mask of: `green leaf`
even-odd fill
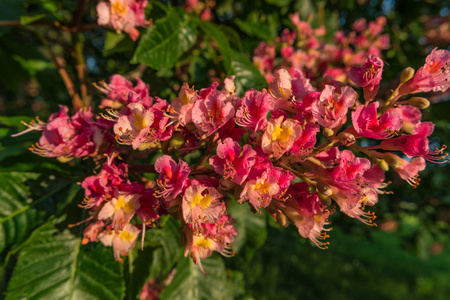
[[[243,47],[242,46],[240,35],[232,28],[228,26],[224,25],[220,25],[219,27],[222,32],[226,37],[231,47],[235,49],[235,50],[242,51]]]
[[[179,299],[181,300],[218,299],[230,299],[231,297],[227,288],[227,282],[224,264],[221,257],[210,257],[201,261],[204,269],[207,274],[203,274],[198,266],[194,264],[191,258],[187,257],[181,259],[177,266],[175,275],[169,286],[164,289],[161,295],[161,300],[175,300]]]
[[[20,18],[20,22],[22,25],[26,25],[32,23],[41,19],[47,16],[45,15],[47,14],[37,14],[39,15],[29,16],[21,16]]]
[[[180,225],[171,217],[166,217],[162,222],[164,227],[161,229],[160,233],[157,237],[157,239],[161,245],[161,247],[153,251],[153,257],[152,264],[150,270],[150,274],[149,278],[153,278],[157,276],[164,276],[168,274],[172,269],[176,261],[180,255],[180,251],[181,247],[180,242]]]
[[[0,124],[11,127],[20,128],[27,128],[21,124],[21,121],[28,122],[32,120],[32,118],[28,116],[0,116]]]
[[[103,52],[104,56],[108,56],[114,53],[126,52],[127,51],[132,50],[134,46],[134,42],[129,38],[127,34],[123,33],[119,34],[114,32],[107,32],[106,35],[105,39],[105,43]]]
[[[222,54],[225,68],[226,72],[227,70],[228,75],[232,75],[231,56],[232,54],[230,45],[226,37],[217,25],[213,23],[199,20],[200,19],[196,19],[196,22],[200,28],[208,37],[212,39],[216,42],[220,52]]]
[[[11,246],[16,245],[26,239],[32,229],[43,223],[43,221],[60,211],[71,201],[79,189],[79,185],[74,185],[71,189],[67,190],[72,181],[64,178],[52,179],[47,180],[38,173],[18,172],[0,172],[0,255]],[[57,199],[51,196],[59,192]],[[66,192],[61,192],[64,188]]]
[[[173,67],[182,54],[189,50],[196,41],[196,29],[194,25],[189,19],[185,11],[181,9],[171,9],[165,18],[159,20],[144,33],[141,38],[137,49],[131,62],[136,63],[142,62],[153,68],[158,70]]]
[[[28,202],[30,198],[31,194],[30,188],[24,184],[29,180],[36,180],[39,176],[39,174],[33,173],[10,173],[0,173],[0,253],[4,251],[9,245],[20,242],[25,238],[29,231],[36,221],[37,216],[35,211],[29,210],[30,206]]]
[[[37,72],[38,72],[54,68],[52,64],[48,61],[39,59],[26,59],[17,55],[14,55],[13,58],[15,60],[19,63],[20,63],[23,69],[27,70],[30,76],[31,77],[35,77]]]
[[[133,263],[131,286],[126,286],[133,291],[130,298],[134,299],[141,290],[146,282],[150,279],[156,278],[160,282],[164,280],[169,275],[173,268],[181,253],[180,236],[181,235],[179,223],[171,216],[163,216],[161,222],[162,229],[155,228],[146,232],[144,251],[134,248],[132,254],[136,257]]]
[[[280,7],[283,7],[289,5],[289,3],[292,1],[290,0],[266,0],[267,3],[273,5]]]
[[[228,209],[231,215],[236,221],[236,226],[238,230],[238,234],[233,242],[234,250],[238,252],[242,249],[248,262],[251,259],[256,250],[264,244],[267,238],[266,219],[263,215],[252,213],[248,205],[246,204],[237,204],[234,200],[229,205]]]
[[[257,37],[266,41],[273,41],[277,35],[277,28],[279,24],[278,18],[275,14],[271,15],[266,15],[261,13],[257,11],[254,11],[249,14],[245,20],[236,19],[236,25],[249,36],[253,36]]]
[[[314,6],[313,2],[310,0],[299,0],[294,4],[294,8],[296,12],[298,12],[301,19],[306,20],[312,13],[313,15],[316,13],[316,9]]]
[[[258,90],[265,88],[267,88],[267,82],[265,78],[253,64],[246,56],[234,50],[232,53],[233,58],[232,59],[233,74],[237,75],[235,79],[236,93],[239,94],[243,94],[243,92],[252,88]]]
[[[34,232],[21,250],[16,267],[11,278],[6,296],[6,300],[21,299],[123,299],[125,287],[121,274],[123,265],[114,260],[111,248],[107,248],[102,245],[93,246],[81,246],[81,239],[74,236],[67,230],[60,234],[51,224],[47,224]]]

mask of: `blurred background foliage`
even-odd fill
[[[407,65],[417,69],[422,65],[425,57],[434,47],[449,49],[450,0],[360,0],[356,1],[268,0],[264,1],[242,0],[206,1],[212,9],[213,23],[205,22],[172,7],[184,5],[184,1],[150,1],[147,17],[171,27],[178,17],[188,19],[193,23],[185,45],[175,51],[170,64],[156,64],[144,56],[149,53],[143,41],[152,42],[151,29],[143,29],[140,43],[134,43],[124,34],[118,34],[109,29],[95,28],[75,35],[56,26],[37,25],[46,23],[69,24],[78,1],[70,0],[3,0],[0,4],[0,21],[20,20],[20,26],[0,26],[0,131],[1,195],[0,252],[1,256],[0,291],[6,290],[21,249],[30,245],[25,242],[32,231],[50,220],[61,230],[81,219],[84,212],[76,206],[83,197],[76,182],[91,172],[93,166],[86,162],[71,162],[67,165],[31,154],[26,148],[40,136],[36,133],[12,139],[10,135],[22,129],[19,120],[28,121],[36,115],[44,120],[61,105],[71,105],[71,98],[52,60],[59,56],[78,91],[82,82],[77,78],[75,43],[83,49],[87,83],[103,81],[116,72],[132,78],[140,77],[151,86],[151,95],[173,100],[181,83],[185,81],[199,89],[208,86],[211,80],[224,78],[235,73],[239,74],[238,90],[266,87],[266,82],[251,62],[250,57],[260,41],[273,41],[284,28],[292,26],[288,18],[291,13],[299,12],[301,20],[310,20],[314,26],[324,24],[331,40],[334,30],[341,28],[348,31],[355,20],[365,17],[369,22],[379,16],[386,16],[392,48],[384,52],[385,63],[384,80],[397,82],[400,73]],[[235,291],[223,298],[254,299],[448,299],[450,276],[450,169],[447,165],[429,165],[423,173],[420,186],[415,190],[392,173],[391,195],[381,195],[376,208],[378,228],[369,227],[338,213],[331,217],[334,229],[331,233],[331,248],[323,252],[300,237],[294,228],[280,229],[268,216],[250,215],[238,206],[230,208],[240,232],[235,244],[237,256],[225,259],[226,272],[210,276],[208,284]],[[189,270],[189,262],[181,258],[176,226],[168,225],[147,236],[145,252],[136,254],[134,266],[143,275],[135,277],[131,272],[133,261],[126,262],[124,271],[127,299],[135,298],[147,278],[156,278],[162,283],[176,263],[181,270]],[[424,120],[436,123],[431,145],[450,144],[450,101],[448,93],[430,96],[434,104],[424,111]],[[89,1],[81,22],[86,25],[96,23],[95,1]],[[89,96],[95,108],[100,103],[101,94],[89,83]],[[214,257],[205,267],[223,266],[219,257]],[[171,287],[162,296],[170,300],[177,290]],[[82,231],[81,227],[72,229],[72,239],[80,236]]]

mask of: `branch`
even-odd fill
[[[77,3],[76,12],[75,10],[71,24],[70,28],[78,28],[80,25],[81,21],[85,8],[86,5],[89,0],[79,0]]]
[[[75,89],[75,87],[65,67],[66,66],[65,61],[63,57],[56,54],[50,46],[45,38],[41,33],[37,32],[37,34],[50,54],[52,62],[58,71],[72,100],[72,104],[75,110],[77,111],[82,108],[82,104],[79,96]]]
[[[60,29],[68,32],[77,33],[81,32],[88,31],[98,28],[102,28],[103,26],[96,24],[98,23],[84,24],[80,25],[76,27],[71,27],[64,25],[57,21],[53,21],[39,20],[26,24],[22,24],[20,20],[4,20],[0,22],[0,27],[15,27],[38,26],[48,26]]]

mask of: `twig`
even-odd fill
[[[72,104],[75,110],[77,111],[82,108],[82,104],[79,96],[75,89],[75,87],[65,67],[65,61],[63,57],[57,55],[50,46],[44,36],[40,32],[36,32],[39,37],[50,54],[52,62],[58,71],[72,100]]]
[[[98,23],[84,24],[80,25],[76,27],[72,27],[64,25],[57,21],[38,20],[27,24],[22,24],[20,20],[2,20],[0,23],[0,27],[15,27],[38,26],[48,26],[58,28],[65,31],[75,33],[83,32],[92,30],[98,28],[102,28],[103,26],[96,24]]]

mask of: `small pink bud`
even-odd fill
[[[349,146],[355,143],[356,140],[354,135],[350,133],[346,132],[340,132],[337,136],[337,137],[341,144],[345,146]]]

